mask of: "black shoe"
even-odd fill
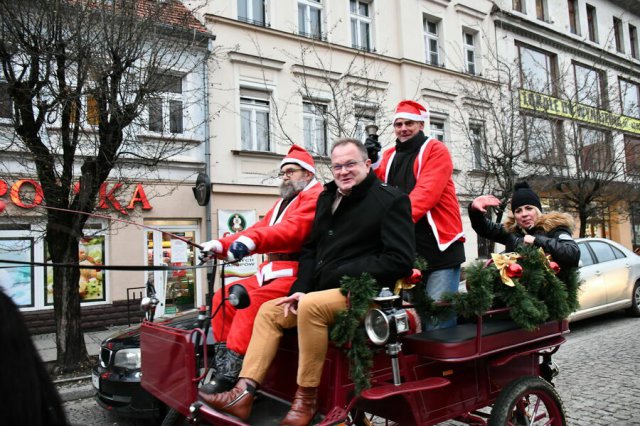
[[[217,374],[210,383],[204,385],[199,389],[201,393],[208,394],[212,394],[225,392],[231,390],[235,384],[235,380],[231,380],[225,376]]]

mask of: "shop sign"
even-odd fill
[[[105,182],[100,186],[99,193],[99,198],[97,208],[105,210],[112,208],[123,214],[128,214],[127,210],[132,210],[140,203],[142,210],[151,210],[152,207],[147,197],[142,184],[136,184],[132,195],[128,203],[123,206],[116,196],[117,193],[124,184],[117,182],[110,188],[109,183]],[[5,180],[0,180],[0,198],[9,193],[9,197],[12,203],[18,207],[25,209],[31,209],[36,207],[42,203],[44,199],[44,194],[41,185],[36,180],[30,179],[21,179],[9,186]],[[79,183],[76,183],[73,188],[75,193],[79,193]]]
[[[255,224],[256,220],[256,214],[255,210],[218,210],[218,221],[219,237],[224,237],[241,231]],[[227,284],[239,279],[248,277],[256,273],[258,265],[257,255],[245,256],[239,263],[230,264],[225,266],[225,279]]]
[[[621,131],[625,133],[636,134],[640,135],[640,119],[625,116],[567,100],[557,98],[547,95],[522,89],[519,90],[520,108],[548,114],[554,116],[567,118]]]

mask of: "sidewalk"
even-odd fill
[[[57,357],[55,338],[55,333],[47,333],[49,334],[33,335],[32,339],[43,361],[48,362],[55,361]],[[112,334],[126,327],[127,326],[113,326],[106,330],[89,331],[84,333],[84,337],[87,351],[90,356],[95,356],[99,354],[101,342]]]
[[[54,383],[63,402],[93,397],[95,394],[95,389],[91,383],[91,375],[86,375],[60,380],[55,380]],[[56,361],[57,355],[55,337],[55,333],[47,333],[49,334],[33,335],[32,339],[44,363]],[[125,326],[113,326],[106,330],[89,331],[84,333],[84,337],[87,350],[89,356],[98,356],[100,349],[100,343],[109,336],[127,327]]]

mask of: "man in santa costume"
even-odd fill
[[[266,254],[266,261],[259,266],[256,274],[233,284],[242,284],[248,291],[251,302],[249,307],[239,310],[225,302],[224,315],[219,313],[212,320],[212,327],[216,342],[216,378],[201,390],[212,393],[230,389],[235,384],[242,365],[242,361],[251,337],[255,317],[261,305],[266,301],[288,295],[291,286],[296,279],[298,268],[298,258],[301,247],[310,232],[316,208],[317,199],[323,187],[315,178],[315,165],[312,156],[300,146],[293,145],[281,163],[279,175],[282,179],[280,190],[281,197],[263,218],[248,229],[217,240],[213,240],[202,244],[204,250],[213,253],[216,257],[235,262],[248,255],[259,253]],[[213,308],[220,305],[222,297],[219,289],[213,296]]]
[[[464,238],[460,209],[452,176],[453,166],[450,154],[444,143],[425,134],[428,130],[429,114],[426,108],[419,103],[411,100],[404,100],[398,104],[393,120],[396,141],[395,146],[385,151],[378,161],[380,146],[376,135],[370,136],[365,143],[370,158],[376,165],[375,172],[381,180],[408,193],[412,204],[412,214],[415,225],[417,254],[427,260],[427,270],[424,277],[428,296],[437,301],[444,292],[457,292],[460,278],[460,265],[465,261]],[[425,328],[446,328],[455,325],[456,321],[454,317],[429,325]]]

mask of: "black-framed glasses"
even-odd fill
[[[304,170],[305,169],[299,168],[289,168],[289,169],[282,171],[281,170],[278,174],[279,177],[283,177],[286,175],[287,177],[291,177],[296,172]]]
[[[344,169],[345,171],[349,171],[353,170],[358,163],[361,163],[365,161],[363,160],[359,160],[361,161],[352,161],[342,164],[335,164],[331,165],[331,170],[335,173],[337,173]]]

